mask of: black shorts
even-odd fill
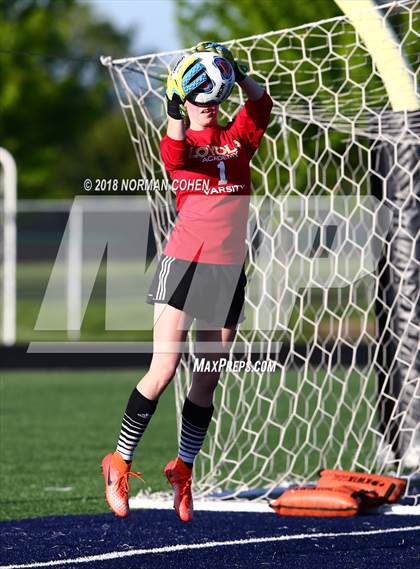
[[[213,325],[224,327],[231,327],[243,321],[245,317],[244,312],[245,288],[247,281],[243,265],[226,265],[203,263],[183,260],[168,256],[162,255],[148,293],[146,302],[150,304],[159,303],[168,304],[198,319],[202,319]]]

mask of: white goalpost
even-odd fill
[[[16,338],[16,222],[17,200],[17,172],[15,160],[11,154],[5,148],[0,148],[0,197],[2,200],[2,207],[0,211],[1,219],[1,245],[2,251],[1,294],[2,298],[1,303],[2,309],[1,332],[0,342],[7,346],[14,345]]]
[[[274,101],[272,117],[262,144],[252,162],[252,196],[248,230],[246,320],[239,328],[233,351],[246,362],[269,358],[275,362],[276,371],[230,371],[223,374],[217,396],[215,417],[195,471],[195,496],[244,497],[262,501],[282,485],[314,481],[323,467],[392,473],[408,479],[406,497],[413,503],[419,503],[420,447],[420,363],[418,355],[420,329],[418,220],[420,216],[420,110],[418,89],[420,12],[419,0],[396,1],[373,8],[369,0],[336,0],[344,16],[227,42],[237,58],[247,64],[253,77],[264,85]],[[136,153],[142,178],[168,178],[159,156],[159,142],[166,130],[165,83],[167,73],[180,51],[120,59],[101,58],[110,72]],[[150,192],[148,199],[159,254],[175,222],[173,193]],[[191,357],[181,361],[175,384],[178,416],[192,373]],[[220,109],[224,121],[230,120],[244,101],[238,88]],[[193,350],[193,331],[188,342]]]

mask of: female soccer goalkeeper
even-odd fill
[[[211,354],[205,354],[211,364],[202,371],[193,373],[192,383],[183,407],[181,432],[178,457],[166,465],[164,472],[175,491],[174,508],[182,521],[191,521],[193,514],[191,483],[193,463],[203,444],[213,412],[213,396],[220,374],[215,363],[228,352],[236,332],[237,324],[243,320],[244,291],[246,283],[244,268],[246,230],[251,187],[250,162],[268,125],[272,102],[265,90],[249,77],[233,58],[232,53],[220,44],[205,41],[193,49],[194,53],[178,64],[168,78],[167,95],[168,131],[161,141],[161,157],[177,191],[176,200],[178,216],[149,291],[147,302],[154,304],[154,352],[150,368],[131,394],[123,419],[116,451],[107,455],[101,462],[106,485],[106,498],[111,509],[119,516],[128,516],[128,475],[139,476],[138,472],[130,472],[133,454],[155,411],[160,396],[173,377],[181,357],[182,347],[191,324],[196,318],[196,345],[212,346]],[[231,61],[236,81],[248,99],[233,122],[223,127],[218,125],[218,105],[195,105],[187,99],[192,92],[200,91],[207,80],[205,73],[191,78],[187,71],[202,51],[214,52]],[[180,104],[185,105],[190,125],[188,129],[180,111]]]

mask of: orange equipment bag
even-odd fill
[[[361,500],[357,494],[353,489],[343,486],[340,488],[328,488],[306,487],[295,488],[287,490],[269,506],[278,514],[289,516],[314,516],[318,517],[333,516],[346,517],[356,515],[359,511]]]
[[[406,481],[398,478],[367,473],[360,473],[348,471],[334,470],[323,470],[320,474],[320,478],[317,484],[317,488],[337,488],[345,486],[357,492],[363,503],[363,507],[370,507],[388,503],[393,503],[397,501],[406,488]]]

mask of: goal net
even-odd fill
[[[215,403],[216,411],[204,449],[197,460],[194,483],[196,495],[246,495],[259,499],[285,484],[314,481],[323,467],[395,473],[408,479],[407,495],[416,503],[420,453],[419,268],[418,220],[420,211],[419,170],[420,113],[417,106],[418,96],[420,5],[418,1],[390,2],[375,13],[388,40],[387,44],[378,31],[375,47],[367,46],[354,21],[345,16],[225,43],[275,100],[270,125],[252,162],[252,196],[247,237],[247,275],[246,320],[240,325],[232,352],[232,360],[254,363],[248,370],[234,368],[223,372]],[[110,71],[136,153],[142,179],[167,179],[159,151],[159,141],[166,132],[165,83],[168,70],[182,52],[172,52],[122,59],[102,58]],[[159,254],[176,220],[173,192],[149,192],[148,197],[156,242]],[[192,358],[182,358],[175,383],[178,416],[192,375]],[[230,121],[244,101],[237,87],[229,100],[221,106],[222,121]],[[274,361],[274,370],[258,368],[257,359]],[[389,62],[387,79],[380,68],[384,53]],[[191,330],[188,342],[192,352],[194,334]],[[394,85],[388,74],[395,68]]]

